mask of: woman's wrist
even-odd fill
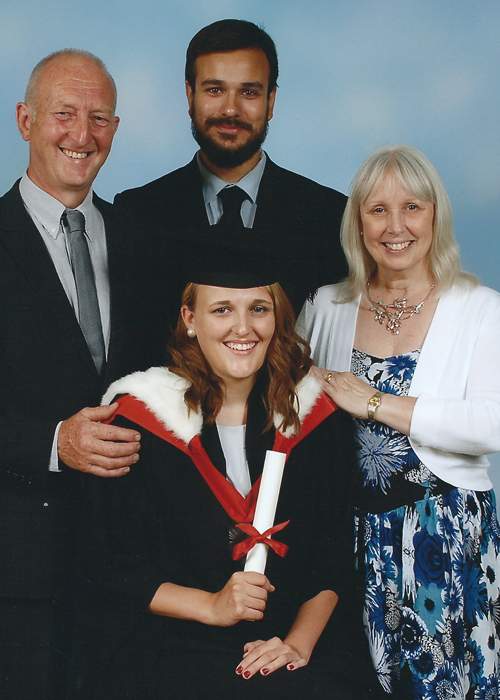
[[[305,639],[300,634],[296,634],[292,631],[284,638],[283,642],[289,646],[296,651],[297,655],[308,663],[313,652],[315,644],[307,643]]]
[[[367,419],[372,420],[377,420],[377,412],[381,405],[384,394],[379,391],[375,391],[370,397],[367,402]]]
[[[410,433],[411,422],[413,411],[416,401],[416,397],[394,395],[389,393],[383,393],[379,407],[376,413],[375,420],[388,426],[404,434],[409,435]]]
[[[199,589],[181,586],[168,582],[166,582],[160,585],[149,605],[149,609],[153,614],[181,619],[194,621],[209,625],[216,625],[214,606],[214,598],[215,594]]]

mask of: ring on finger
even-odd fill
[[[334,380],[334,373],[332,372],[327,372],[324,377],[324,379],[327,383],[332,384],[332,380]]]

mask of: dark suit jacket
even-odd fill
[[[111,380],[131,370],[147,366],[152,358],[141,356],[141,334],[136,326],[138,316],[129,299],[134,296],[129,284],[129,261],[133,254],[120,232],[114,229],[112,206],[96,197],[94,201],[104,216],[108,249],[111,299],[111,328],[108,364],[104,377],[99,377],[74,313],[67,298],[44,242],[24,207],[17,184],[0,199],[0,498],[0,597],[41,598],[53,596],[62,585],[69,568],[70,551],[73,547],[73,528],[77,511],[80,474],[65,467],[62,473],[49,473],[48,466],[56,423],[84,407],[97,405],[104,389]]]
[[[262,228],[271,233],[284,251],[291,248],[289,241],[300,236],[305,241],[304,246],[312,251],[318,267],[314,280],[318,286],[337,281],[346,275],[347,267],[339,240],[340,225],[346,201],[345,195],[276,165],[268,158],[259,188],[254,228]],[[161,299],[163,308],[158,310],[158,316],[170,321],[176,318],[179,303],[177,286],[168,284],[170,279],[175,278],[177,261],[176,240],[182,237],[182,232],[197,226],[201,229],[208,224],[202,192],[202,182],[195,156],[190,163],[144,186],[119,193],[115,199],[115,205],[123,217],[124,224],[141,231],[151,242],[149,247],[154,253],[154,259],[147,263],[147,269],[154,271],[146,284],[153,284],[152,277],[161,282],[157,289],[149,288],[153,300]],[[298,257],[309,251],[288,251]],[[300,300],[294,298],[295,305],[300,311]],[[196,256],[196,248],[191,253]]]

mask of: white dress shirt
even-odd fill
[[[241,495],[245,498],[251,488],[251,482],[245,449],[245,437],[246,425],[229,426],[217,424],[217,428],[221,445],[226,463],[226,473],[228,478]]]

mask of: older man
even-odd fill
[[[124,192],[117,196],[115,204],[150,236],[158,235],[159,241],[154,247],[157,259],[163,262],[157,278],[165,285],[165,267],[175,254],[175,237],[190,227],[203,232],[208,224],[226,226],[230,235],[251,235],[251,228],[263,229],[283,247],[283,254],[301,258],[310,250],[314,251],[318,272],[315,284],[320,285],[339,280],[346,272],[345,260],[339,242],[340,223],[346,200],[343,194],[276,165],[261,148],[274,112],[277,93],[278,59],[275,44],[267,33],[251,22],[234,19],[224,19],[202,28],[192,39],[187,49],[185,70],[186,92],[193,135],[200,148],[190,163],[142,187]],[[165,256],[158,256],[156,250],[165,245]],[[293,300],[299,309],[303,300],[298,298]]]
[[[1,445],[0,472],[0,698],[39,700],[59,698],[60,689],[53,684],[63,680],[71,614],[68,593],[81,472],[101,476],[124,476],[137,459],[139,434],[103,424],[114,409],[97,407],[103,388],[115,377],[149,362],[129,333],[135,308],[127,283],[128,262],[135,255],[131,245],[114,231],[111,206],[92,194],[91,184],[108,156],[119,121],[115,115],[116,93],[114,81],[99,58],[83,51],[63,50],[44,58],[33,70],[24,101],[17,105],[17,122],[22,138],[30,144],[28,172],[0,199],[0,439]]]

